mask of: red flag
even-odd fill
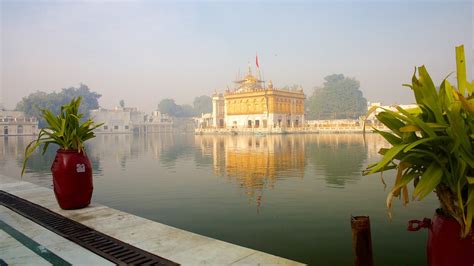
[[[259,67],[258,54],[256,54],[256,65],[258,69]]]

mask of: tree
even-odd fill
[[[120,100],[119,104],[121,108],[124,108],[125,107],[125,103],[123,99],[121,100]]]
[[[175,99],[162,99],[158,105],[158,110],[162,113],[167,114],[174,117],[178,109],[178,104],[177,106],[174,100]]]
[[[15,109],[19,111],[23,111],[26,115],[34,117],[38,119],[40,128],[46,124],[41,115],[41,109],[50,109],[54,114],[58,114],[61,106],[71,101],[75,97],[82,96],[82,102],[79,111],[85,115],[82,119],[88,119],[90,110],[99,108],[98,99],[102,96],[95,92],[91,92],[87,85],[80,84],[79,88],[69,87],[71,88],[65,88],[59,93],[55,92],[49,93],[38,91],[25,97],[19,102],[17,104]]]
[[[356,79],[346,77],[342,74],[334,74],[325,77],[325,82],[322,88],[315,88],[313,93],[306,102],[307,106],[307,119],[355,119],[367,112],[367,100],[363,97],[363,93],[360,89],[360,83]]]
[[[85,114],[85,119],[89,118],[89,111],[95,109],[99,108],[98,99],[102,96],[96,92],[92,92],[88,86],[84,84],[80,84],[79,88],[69,87],[71,88],[64,89],[58,94],[62,97],[62,101],[60,105],[68,104],[74,97],[82,97],[81,105],[79,111]]]
[[[203,113],[208,113],[212,112],[212,98],[209,96],[204,95],[202,96],[196,97],[193,102],[194,113],[197,115],[199,115]]]
[[[178,117],[193,117],[195,114],[193,107],[191,105],[187,104],[188,105],[178,105],[178,109],[175,116]]]
[[[195,115],[195,112],[193,106],[189,105],[177,105],[174,100],[175,99],[162,99],[158,105],[158,110],[162,113],[167,114],[174,117],[191,117]]]

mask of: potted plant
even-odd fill
[[[410,84],[404,86],[412,88],[418,107],[407,111],[395,105],[396,111],[379,107],[381,112],[375,117],[391,131],[385,132],[374,129],[390,143],[391,148],[379,150],[383,157],[379,162],[369,165],[363,174],[367,175],[395,168],[397,172],[395,183],[387,197],[387,207],[390,218],[392,202],[395,197],[400,197],[405,205],[409,202],[408,187],[410,182],[414,182],[413,200],[420,200],[434,191],[439,199],[440,207],[435,214],[433,220],[427,219],[410,229],[415,230],[423,226],[429,228],[427,251],[428,265],[474,265],[474,235],[472,227],[474,211],[474,95],[474,82],[467,82],[464,50],[464,46],[456,47],[457,87],[452,86],[446,77],[437,89],[424,66],[416,68]],[[369,113],[373,112],[378,108],[372,108]]]
[[[79,113],[79,108],[81,101],[81,97],[71,99],[71,103],[61,106],[59,115],[55,115],[49,110],[45,109],[41,110],[42,116],[47,123],[46,127],[41,129],[36,140],[34,140],[27,145],[21,174],[23,175],[25,170],[26,162],[36,149],[43,145],[42,150],[43,155],[51,143],[59,146],[56,156],[51,168],[53,180],[54,193],[59,204],[62,209],[76,209],[85,207],[89,205],[92,195],[93,188],[91,163],[87,156],[84,147],[84,142],[94,137],[93,130],[103,124],[96,124],[91,120],[80,122],[83,115]]]

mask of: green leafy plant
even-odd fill
[[[79,108],[82,98],[78,97],[72,99],[70,103],[62,106],[59,115],[54,115],[49,109],[41,109],[42,116],[47,123],[47,126],[41,129],[36,140],[34,140],[28,144],[25,150],[25,156],[23,161],[22,176],[24,173],[27,161],[37,148],[43,145],[42,154],[44,154],[48,148],[50,144],[57,144],[62,150],[72,150],[80,152],[83,152],[85,141],[95,137],[93,130],[101,126],[103,124],[94,124],[93,120],[90,119],[84,122],[80,122],[83,115],[79,113]]]
[[[373,129],[386,139],[392,146],[388,149],[382,149],[378,152],[384,156],[379,162],[369,165],[362,174],[367,175],[391,169],[397,169],[395,184],[387,196],[387,207],[390,218],[393,197],[401,197],[405,205],[409,202],[409,198],[407,185],[413,181],[415,186],[413,193],[413,200],[421,200],[434,190],[438,197],[443,213],[456,219],[461,226],[461,237],[467,236],[471,230],[474,212],[474,155],[473,151],[474,143],[474,99],[473,95],[474,81],[468,82],[466,76],[466,70],[464,50],[463,46],[456,47],[457,87],[452,86],[446,77],[437,90],[424,65],[417,68],[412,78],[412,84],[403,85],[412,88],[418,107],[407,111],[395,105],[396,111],[378,107],[382,110],[375,117],[391,131],[387,132]],[[369,113],[373,112],[378,108],[374,107]]]

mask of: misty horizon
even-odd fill
[[[195,97],[224,91],[228,87],[232,88],[238,71],[243,75],[250,64],[255,73],[255,57],[257,53],[263,76],[267,83],[270,79],[276,88],[300,84],[309,98],[315,88],[323,85],[324,77],[333,74],[341,74],[358,79],[366,100],[386,104],[414,102],[410,89],[401,86],[410,81],[415,66],[426,65],[436,85],[455,69],[454,46],[465,44],[467,58],[473,62],[473,2],[425,2],[411,3],[407,1],[377,3],[354,1],[350,2],[276,3],[258,2],[213,3],[209,2],[182,3],[152,2],[65,2],[1,1],[1,84],[0,99],[7,109],[13,109],[22,98],[36,91],[50,92],[85,84],[92,90],[102,95],[99,102],[103,108],[114,108],[123,98],[127,106],[133,106],[145,111],[154,110],[161,99],[172,98],[179,104],[191,104]]]

